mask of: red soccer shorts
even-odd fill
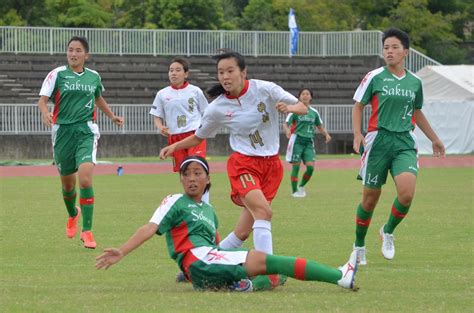
[[[227,171],[231,186],[231,198],[234,203],[240,206],[244,206],[240,198],[244,196],[252,190],[261,189],[267,201],[271,202],[276,195],[283,177],[283,168],[278,155],[265,157],[249,156],[234,152],[230,157],[227,163]]]
[[[200,156],[204,158],[206,157],[206,140],[203,140],[200,144],[194,147],[187,149],[178,150],[173,153],[173,171],[178,173],[181,164],[186,157],[192,155],[196,155]],[[182,140],[194,134],[196,132],[194,131],[178,134],[168,136],[168,144],[170,145],[174,143]]]

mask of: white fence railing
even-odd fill
[[[10,135],[27,134],[34,135],[49,134],[50,130],[43,125],[41,118],[41,114],[36,104],[0,104],[0,135]],[[156,133],[152,117],[149,113],[150,105],[131,105],[122,104],[118,105],[110,105],[111,109],[118,115],[125,117],[125,124],[121,129],[115,125],[98,109],[98,123],[101,133],[106,134],[147,134]],[[352,105],[315,105],[323,120],[325,128],[331,133],[352,133],[352,128],[351,115],[352,109]],[[370,108],[364,111],[364,130],[370,113]],[[282,113],[280,116],[280,124],[284,123],[285,117]],[[221,129],[219,133],[227,133],[227,129]]]
[[[88,37],[91,54],[128,55],[213,55],[221,48],[230,48],[243,54],[257,57],[262,56],[289,56],[290,44],[290,32],[280,31],[236,31],[218,30],[214,31],[206,30],[154,30],[132,29],[108,29],[33,27],[0,26],[0,53],[39,53],[56,54],[65,52],[67,43],[73,35]],[[300,32],[296,57],[301,56],[307,57],[312,56],[320,57],[343,56],[382,56],[382,31],[347,31],[345,32]],[[440,64],[411,48],[407,68],[415,72],[426,65],[435,65]]]

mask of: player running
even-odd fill
[[[119,248],[108,248],[96,258],[96,269],[106,269],[120,261],[124,257],[155,235],[165,235],[169,254],[192,283],[194,288],[198,290],[221,290],[248,291],[259,290],[258,283],[259,275],[274,274],[280,274],[301,280],[326,282],[339,285],[344,288],[356,290],[354,283],[357,270],[357,251],[353,252],[348,263],[338,269],[334,268],[312,261],[296,257],[275,256],[254,250],[236,249],[228,250],[218,247],[218,221],[214,208],[202,200],[202,194],[211,187],[209,172],[209,166],[205,159],[198,156],[189,156],[180,165],[180,179],[184,190],[184,194],[175,194],[167,196],[156,210],[149,222],[141,227]]]
[[[388,221],[381,227],[379,232],[382,240],[382,255],[389,260],[394,258],[395,252],[393,231],[407,214],[414,196],[417,175],[419,171],[416,140],[413,131],[416,124],[432,142],[434,155],[438,157],[445,155],[445,149],[443,144],[432,129],[429,123],[421,110],[423,102],[423,93],[420,79],[404,67],[404,61],[409,52],[409,37],[405,32],[392,28],[385,32],[382,39],[383,47],[383,55],[386,65],[369,72],[361,82],[354,96],[355,104],[353,108],[352,117],[354,138],[353,149],[358,154],[362,143],[364,150],[361,159],[361,166],[359,175],[364,183],[362,201],[357,208],[356,223],[356,239],[354,245],[354,249],[359,252],[362,266],[367,263],[366,259],[365,238],[375,208],[381,194],[381,188],[386,182],[389,170],[395,182],[397,195],[393,203]],[[368,132],[364,138],[361,132],[362,112],[366,104],[372,105],[372,112],[368,126]]]
[[[176,57],[170,62],[168,74],[170,85],[158,91],[155,98],[150,112],[154,117],[154,121],[155,125],[163,136],[167,137],[169,145],[179,141],[195,133],[201,122],[201,117],[208,104],[207,100],[200,88],[189,83],[187,80],[189,73],[189,64],[187,60],[180,57]],[[199,145],[173,152],[173,171],[178,173],[181,162],[189,155],[195,155],[206,156],[206,143],[204,139]],[[205,193],[204,201],[209,202],[209,195]]]
[[[273,253],[271,227],[272,210],[270,205],[277,192],[283,176],[283,168],[278,154],[279,148],[279,125],[278,112],[302,114],[307,113],[308,108],[295,97],[277,85],[271,82],[246,78],[247,70],[244,57],[236,52],[225,52],[216,56],[219,84],[211,88],[208,93],[215,100],[210,104],[202,118],[202,123],[194,135],[164,148],[160,151],[160,158],[166,158],[177,150],[184,149],[198,145],[206,138],[213,138],[221,127],[227,127],[230,132],[230,145],[233,151],[227,163],[227,171],[231,186],[231,198],[234,203],[244,208],[235,228],[220,244],[220,248],[240,248],[253,229],[254,249],[269,254]]]
[[[288,139],[289,139],[286,156],[286,161],[292,163],[291,179],[292,197],[306,197],[305,186],[311,178],[314,170],[315,155],[314,140],[315,132],[314,125],[318,128],[319,132],[324,135],[326,144],[331,141],[331,137],[324,127],[322,120],[317,110],[310,106],[313,98],[313,92],[306,88],[299,90],[298,99],[308,107],[308,113],[304,115],[297,115],[289,113],[283,125],[283,128]],[[301,182],[298,187],[298,175],[301,161],[305,164],[306,170],[302,178]]]
[[[68,65],[56,68],[48,74],[42,85],[38,105],[42,115],[43,123],[48,127],[52,127],[52,140],[55,163],[60,175],[63,197],[69,216],[66,227],[66,236],[72,238],[76,236],[78,220],[82,213],[83,223],[80,238],[83,242],[85,248],[96,249],[96,244],[92,231],[92,226],[94,202],[94,193],[92,185],[93,171],[96,160],[97,146],[100,135],[96,121],[96,105],[117,125],[122,126],[124,121],[122,117],[116,116],[111,110],[102,95],[103,87],[100,76],[97,72],[85,67],[84,65],[89,56],[89,46],[87,40],[81,37],[72,37],[68,44],[67,55]],[[76,207],[76,177],[78,177],[80,190],[80,207]],[[54,109],[52,113],[48,109],[47,103],[50,98],[54,101]]]

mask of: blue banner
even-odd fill
[[[289,16],[288,21],[288,25],[290,32],[290,56],[294,56],[297,52],[298,44],[298,40],[299,30],[297,25],[296,22],[295,14],[293,8],[290,8]]]

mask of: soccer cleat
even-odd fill
[[[365,246],[363,247],[356,247],[354,246],[353,248],[356,252],[357,250],[359,265],[367,265],[366,254],[366,250]]]
[[[383,255],[385,259],[390,260],[394,259],[395,251],[394,242],[394,238],[393,234],[384,233],[384,224],[380,229],[380,237],[382,241],[382,246],[381,250]]]
[[[337,284],[342,287],[348,289],[354,290],[355,292],[358,288],[355,285],[355,279],[356,273],[358,269],[358,254],[356,250],[353,250],[347,263],[339,268],[342,274],[342,276],[340,280],[338,280]]]
[[[305,188],[303,186],[299,186],[298,189],[298,191],[301,196],[302,197],[306,197],[306,195]]]
[[[68,238],[72,238],[75,237],[78,228],[77,227],[78,221],[80,217],[81,213],[81,211],[80,207],[76,207],[77,211],[77,215],[74,217],[68,217],[66,228],[66,234]]]
[[[81,241],[82,241],[85,248],[94,249],[96,248],[96,243],[94,239],[93,235],[91,231],[82,231],[80,237]]]
[[[304,197],[304,195],[303,197],[299,191],[295,191],[297,192],[292,193],[292,196],[295,198],[300,198]]]
[[[179,272],[176,276],[176,282],[179,283],[185,283],[189,282],[188,278],[185,276],[184,272],[180,271],[182,272]]]
[[[230,291],[243,292],[252,292],[253,290],[253,285],[251,280],[249,279],[240,279],[242,280],[233,283],[230,287]]]

